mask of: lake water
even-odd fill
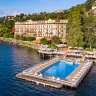
[[[65,78],[72,72],[80,65],[79,63],[73,64],[73,62],[69,62],[59,61],[50,66],[39,72],[40,73],[44,74],[58,77],[63,78]]]
[[[85,78],[81,85],[80,86],[77,90],[72,90],[64,88],[65,89],[56,89],[49,87],[45,87],[38,85],[35,84],[31,82],[26,81],[19,79],[16,78],[16,74],[23,71],[24,70],[33,66],[38,63],[43,61],[43,59],[41,59],[36,51],[32,49],[28,48],[21,47],[17,47],[4,43],[0,43],[0,96],[96,96],[96,65],[94,65],[94,66],[89,73]]]

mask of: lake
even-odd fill
[[[96,65],[93,66],[93,67],[89,73],[85,78],[77,90],[73,90],[65,88],[61,89],[57,89],[49,87],[44,87],[31,82],[26,81],[19,79],[16,78],[16,74],[17,74],[28,68],[29,68],[43,61],[45,61],[41,58],[40,58],[36,50],[29,48],[17,46],[13,46],[3,42],[4,43],[0,43],[0,96],[96,96]]]

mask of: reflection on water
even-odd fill
[[[65,89],[65,88],[60,90],[48,87],[44,87],[39,85],[33,84],[35,83],[25,81],[20,79],[18,79],[14,76],[20,72],[21,72],[26,69],[38,63],[43,61],[39,56],[36,50],[30,49],[31,48],[18,47],[12,46],[5,43],[1,43],[0,46],[0,96],[95,96],[96,94],[96,66],[94,66],[90,72],[86,77],[78,89],[79,90],[75,90]]]

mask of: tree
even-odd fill
[[[92,28],[91,28],[89,29],[88,30],[88,31],[86,35],[86,42],[87,46],[91,47],[90,48],[90,50],[96,41],[96,36],[93,35],[94,32]]]
[[[46,38],[42,38],[41,40],[40,38],[40,43],[43,44],[47,44],[48,42]]]
[[[9,38],[14,38],[14,36],[15,35],[11,34],[10,33]]]
[[[9,29],[13,29],[14,28],[14,24],[15,24],[14,20],[9,20],[7,24],[7,25]]]
[[[16,35],[15,39],[20,40],[21,38],[21,36],[20,35]]]
[[[93,14],[90,13],[88,16],[89,17],[86,17],[85,21],[86,19],[85,23],[86,22],[84,25],[85,29],[85,41],[87,46],[90,47],[91,50],[92,46],[94,46],[96,42],[96,37],[95,33],[94,28],[96,28],[95,23],[96,25],[96,22]]]
[[[23,19],[24,15],[24,13],[22,13],[19,15],[20,19]]]
[[[53,48],[58,49],[58,48],[55,44],[51,43],[53,44],[49,44],[48,47],[49,48]]]
[[[1,26],[0,29],[0,33],[2,36],[6,33],[9,33],[9,29],[7,27]]]
[[[7,33],[6,33],[2,36],[5,38],[9,38],[9,34]]]
[[[67,33],[68,31],[67,42],[67,46],[76,47],[83,47],[84,45],[84,43],[83,38],[84,40],[83,26],[82,22],[83,20],[83,13],[84,15],[82,7],[84,5],[79,6],[81,5],[77,5],[76,7],[72,7],[70,12],[68,20],[69,20],[69,22],[67,26],[68,26]]]
[[[53,36],[52,39],[52,43],[57,44],[61,43],[60,42],[60,41],[59,37],[55,36]]]
[[[93,8],[92,7],[93,4],[96,0],[87,0],[86,4],[85,2],[85,7],[86,11],[88,11]]]
[[[21,40],[26,41],[26,37],[25,36],[21,36]]]
[[[28,41],[32,41],[36,39],[35,37],[26,37],[27,42]]]

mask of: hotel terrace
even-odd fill
[[[50,19],[48,20],[35,20],[37,21],[28,20],[25,22],[16,22],[15,25],[16,32],[15,33],[15,37],[16,35],[20,35],[23,36],[21,35],[25,36],[30,37],[28,36],[32,37],[36,37],[36,39],[41,39],[39,38],[45,37],[50,38],[55,35],[59,37],[61,39],[65,39],[66,35],[66,25],[68,22],[68,20],[60,19]]]

